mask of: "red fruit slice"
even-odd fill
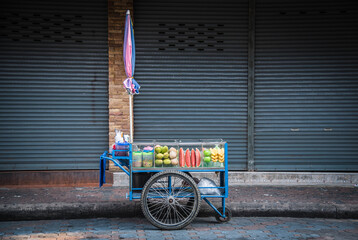
[[[192,149],[191,152],[191,165],[192,167],[196,167],[196,161],[195,156],[196,158],[194,149]]]
[[[188,148],[185,153],[185,162],[187,167],[191,167],[190,155],[190,151]]]
[[[179,166],[181,167],[185,167],[185,163],[184,152],[182,148],[180,148],[179,153]]]
[[[196,167],[199,167],[201,163],[201,155],[199,149],[196,148],[195,154],[196,156],[195,155],[196,163]]]

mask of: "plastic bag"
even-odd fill
[[[124,143],[123,133],[119,130],[115,129],[115,143]]]
[[[201,194],[204,195],[221,195],[221,192],[218,187],[213,180],[206,178],[202,178],[198,184],[199,189]],[[210,188],[206,188],[207,187],[212,187]],[[201,188],[201,187],[205,187],[205,188]]]

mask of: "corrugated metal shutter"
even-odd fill
[[[155,0],[151,1],[137,0],[134,3],[134,23],[137,55],[136,60],[136,79],[141,85],[141,94],[134,97],[134,116],[135,140],[148,139],[186,139],[223,138],[229,142],[229,159],[230,169],[246,169],[247,147],[247,55],[248,21],[248,1],[207,1],[201,0],[165,1]]]
[[[45,1],[29,1],[3,1],[1,10],[0,63],[0,170],[32,170],[55,169],[93,169],[98,168],[98,156],[103,150],[108,148],[108,53],[107,36],[107,0]]]
[[[273,1],[257,0],[256,9],[255,120],[256,135],[255,142],[255,164],[257,170],[300,170],[335,171],[358,171],[358,166],[358,15],[356,1],[351,0],[335,1],[293,1],[277,0]]]

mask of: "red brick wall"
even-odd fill
[[[129,8],[133,16],[133,0],[108,0],[108,36],[109,58],[109,144],[112,145],[114,141],[115,129],[123,130],[125,134],[129,134],[130,123],[129,118],[129,98],[127,93],[123,86],[123,82],[126,77],[123,60],[123,48],[124,28],[126,12]],[[113,165],[111,164],[109,169],[113,169]]]
[[[124,134],[129,134],[129,101],[127,92],[123,87],[123,82],[126,77],[123,62],[123,48],[124,26],[126,13],[127,9],[131,10],[131,14],[133,14],[133,0],[108,0],[108,41],[109,57],[108,62],[109,66],[109,83],[108,87],[109,91],[109,101],[108,105],[109,109],[109,143],[112,144],[114,140],[114,128],[122,130],[126,133]]]

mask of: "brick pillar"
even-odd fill
[[[129,98],[127,93],[123,86],[123,81],[125,80],[126,76],[124,68],[123,55],[123,49],[124,29],[126,12],[129,8],[133,16],[133,0],[108,0],[108,30],[109,66],[109,142],[110,146],[114,143],[115,129],[118,129],[129,135],[130,128],[129,109]],[[119,170],[119,168],[114,166],[112,162],[110,162],[109,170]]]

